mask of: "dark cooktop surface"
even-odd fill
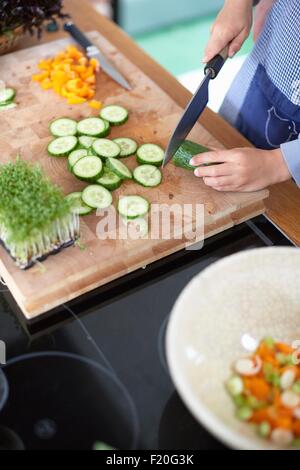
[[[183,251],[95,291],[52,312],[36,322],[26,323],[5,286],[0,286],[0,340],[6,344],[7,362],[0,370],[0,449],[92,449],[96,441],[103,441],[118,449],[217,449],[223,447],[188,412],[175,390],[169,375],[165,355],[165,334],[169,316],[176,298],[192,277],[216,260],[241,250],[270,245],[289,245],[288,241],[263,217],[258,217],[248,224],[243,224],[208,240],[201,251]]]

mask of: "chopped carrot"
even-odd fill
[[[293,353],[294,351],[292,347],[284,343],[276,343],[276,348],[278,351],[288,355]]]
[[[98,110],[101,109],[102,105],[102,103],[101,102],[96,100],[93,100],[89,102],[89,106],[94,109]]]
[[[265,380],[261,378],[254,377],[249,379],[249,378],[245,380],[247,389],[249,392],[259,400],[263,400],[263,401],[268,399],[270,395],[270,390],[271,390],[269,385]]]
[[[101,105],[93,99],[95,95],[96,83],[96,72],[99,68],[99,62],[95,59],[89,59],[80,51],[76,47],[72,45],[65,50],[58,53],[55,57],[47,59],[43,59],[39,62],[38,67],[41,72],[32,76],[32,80],[40,83],[40,85],[44,90],[52,89],[63,97],[67,99],[69,104],[80,104],[92,99],[95,104],[90,105],[95,109],[100,109]]]

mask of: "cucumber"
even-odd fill
[[[120,147],[114,142],[108,139],[97,139],[92,145],[93,150],[101,157],[106,158],[110,157],[115,158],[119,156],[121,151]]]
[[[134,230],[134,238],[145,238],[148,233],[149,229],[149,226],[148,221],[141,217],[132,220],[131,219],[123,218],[123,223],[124,221],[125,225],[129,225],[129,229],[128,230],[130,236],[130,232],[131,226],[132,226]]]
[[[93,143],[96,139],[97,138],[83,135],[78,137],[78,148],[80,148],[89,149],[92,145]]]
[[[70,152],[74,150],[77,145],[78,140],[77,137],[73,136],[69,136],[65,137],[59,137],[51,141],[49,145],[48,146],[48,153],[52,156],[57,157],[61,157],[68,156]]]
[[[61,118],[51,122],[50,126],[50,130],[51,134],[55,137],[61,137],[72,136],[76,135],[77,131],[77,123],[75,120],[67,118]]]
[[[14,108],[17,107],[16,103],[12,102],[10,103],[4,104],[0,104],[0,112],[3,111],[9,110]]]
[[[105,167],[104,168],[104,172],[102,176],[97,180],[97,183],[103,186],[107,189],[111,191],[115,190],[120,187],[122,183],[122,179],[110,170]]]
[[[77,131],[79,135],[84,135],[92,137],[102,137],[107,131],[107,127],[105,123],[102,119],[94,117],[90,117],[92,118],[86,118],[80,121],[77,125]]]
[[[82,193],[82,199],[85,204],[94,209],[104,209],[108,207],[112,204],[112,196],[110,192],[105,188],[99,185],[90,185],[85,188]]]
[[[151,164],[157,166],[161,166],[162,163],[164,158],[164,150],[160,147],[158,145],[152,144],[145,144],[140,147],[139,148],[137,152],[137,159],[138,163],[143,164]]]
[[[137,150],[138,146],[136,142],[132,139],[128,138],[115,138],[117,139],[113,139],[113,140],[121,149],[120,157],[128,157],[135,154]]]
[[[132,174],[130,170],[120,161],[114,158],[107,158],[106,163],[107,167],[114,173],[119,177],[124,180],[125,179],[132,179]]]
[[[189,163],[193,156],[204,152],[209,151],[209,149],[201,145],[188,140],[186,140],[179,148],[175,154],[173,158],[173,162],[176,166],[189,170],[195,170],[195,167],[190,165]]]
[[[78,178],[84,181],[95,181],[100,178],[103,172],[103,164],[100,158],[95,156],[86,156],[77,161],[77,163],[73,167],[73,174]]]
[[[77,161],[84,157],[85,157],[88,155],[88,151],[85,149],[78,149],[71,152],[68,157],[68,168],[71,172],[73,167],[76,163],[77,163]]]
[[[150,208],[150,203],[144,198],[140,196],[133,195],[131,196],[124,196],[119,199],[118,204],[118,211],[121,216],[127,219],[135,219],[143,216],[147,214]]]
[[[107,120],[103,119],[102,119],[105,125],[105,135],[102,137],[104,137],[110,134],[110,130],[111,130],[110,124]]]
[[[155,187],[159,185],[161,183],[162,179],[162,175],[161,171],[157,167],[153,165],[148,165],[147,164],[136,167],[133,172],[133,177],[136,182],[141,185],[145,187]]]
[[[85,204],[82,200],[82,193],[80,192],[75,192],[68,194],[66,197],[67,200],[70,201],[72,214],[73,213],[80,215],[86,215],[90,214],[93,210],[93,209]]]
[[[16,93],[16,91],[12,88],[2,88],[4,89],[0,89],[0,105],[6,105],[11,103],[15,97]]]
[[[128,111],[124,108],[120,106],[116,105],[110,105],[103,108],[100,113],[100,117],[103,119],[107,120],[111,125],[116,126],[124,124],[128,119],[129,115]]]

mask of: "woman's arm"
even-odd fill
[[[286,164],[288,168],[290,173],[298,186],[300,188],[300,134],[297,140],[285,143],[281,145],[281,151]]]

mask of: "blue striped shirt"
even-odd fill
[[[220,114],[235,127],[240,112],[253,79],[260,64],[264,67],[267,74],[271,81],[293,105],[300,106],[300,0],[277,0],[269,13],[263,30],[250,55],[246,60],[234,81],[221,107]],[[281,149],[290,172],[296,182],[300,187],[300,134],[298,139],[281,144]]]

